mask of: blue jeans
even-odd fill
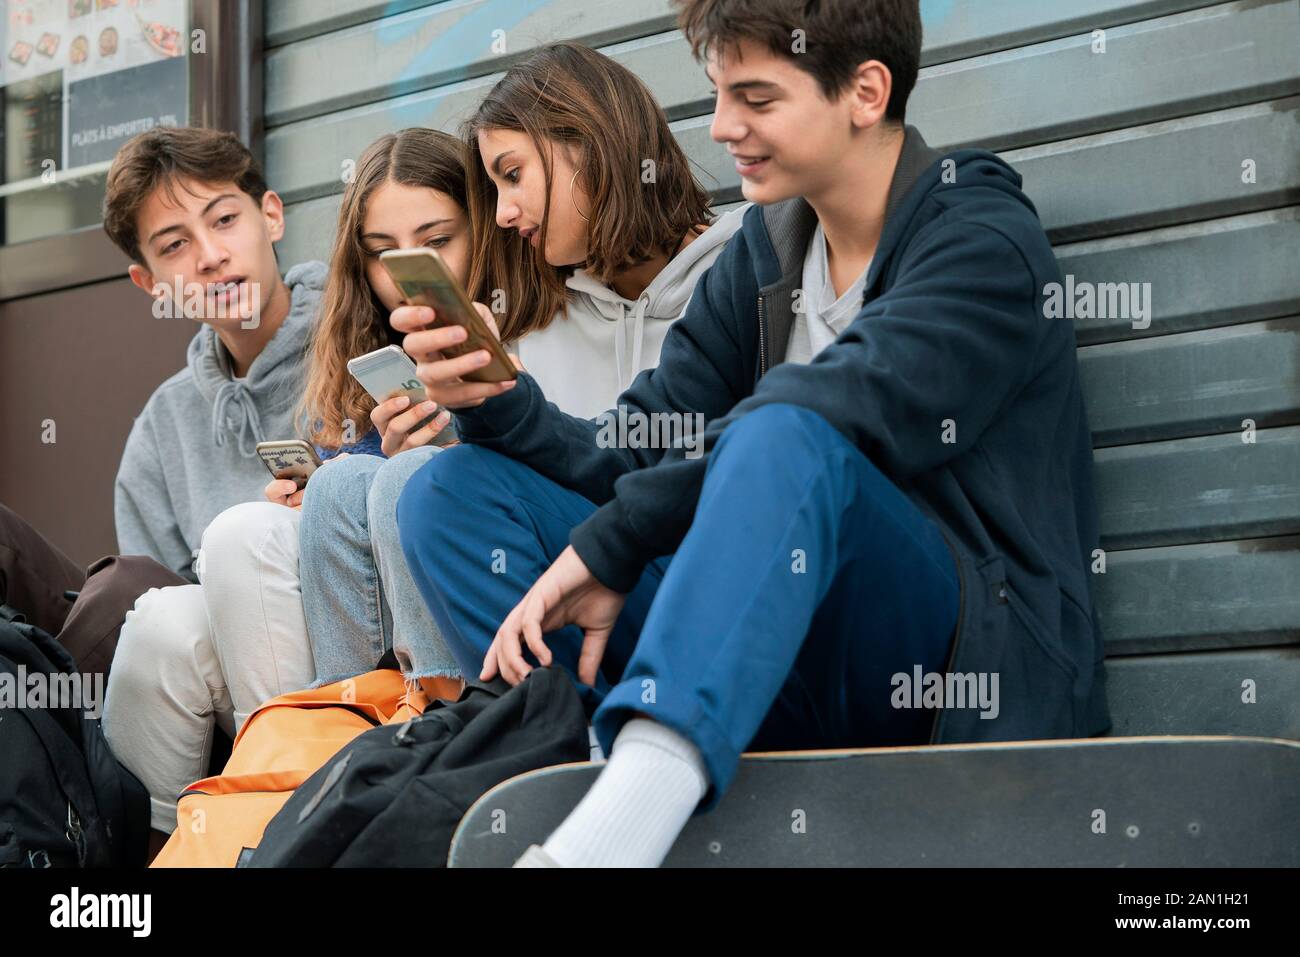
[[[596,735],[607,754],[622,723],[638,713],[670,726],[700,748],[712,785],[701,808],[711,807],[732,782],[741,751],[901,745],[927,742],[934,711],[895,707],[893,675],[944,671],[958,615],[959,586],[955,564],[938,528],[854,446],[817,414],[790,405],[770,405],[739,419],[725,431],[711,455],[692,526],[675,555],[650,562],[616,622],[595,687],[581,689],[593,706]],[[570,529],[595,511],[595,504],[511,459],[473,446],[460,446],[441,454],[411,478],[398,503],[398,525],[411,573],[463,670],[476,674],[501,621],[568,543]],[[574,625],[545,636],[556,662],[575,676],[582,635]]]
[[[410,476],[442,450],[428,446],[400,453],[390,459],[359,453],[328,463],[313,476],[304,499],[300,535],[300,574],[305,618],[316,666],[316,686],[351,677],[373,669],[386,650],[393,649],[402,671],[410,678],[458,676],[460,671],[412,581],[399,542],[396,518],[397,499]]]

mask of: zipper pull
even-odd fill
[[[393,743],[400,746],[408,744],[409,738],[409,732],[414,722],[420,719],[421,716],[417,715],[407,720],[398,730],[395,734],[393,739]]]
[[[67,821],[65,829],[65,836],[76,848],[79,867],[84,867],[86,858],[86,848],[80,819],[70,801],[67,806]]]

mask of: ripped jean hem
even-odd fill
[[[458,667],[443,667],[428,669],[422,671],[409,673],[404,672],[404,677],[408,679],[419,680],[427,678],[444,678],[457,679],[465,677],[463,673]]]
[[[436,667],[412,673],[403,672],[403,677],[408,680],[420,680],[426,678],[462,678],[463,674],[457,666],[450,667]],[[319,677],[308,686],[308,690],[313,690],[326,685],[357,677],[362,674],[368,673],[368,671],[351,672],[341,672],[332,676]]]

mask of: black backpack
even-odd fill
[[[424,713],[400,726],[379,726],[358,736],[301,785],[266,828],[257,850],[244,852],[238,867],[444,867],[454,830],[470,805],[495,785],[515,775],[546,766],[588,760],[591,754],[586,713],[571,678],[559,668],[538,668],[513,689],[499,679],[488,686],[469,682],[457,702],[435,702]]]
[[[70,654],[49,634],[27,622],[10,606],[0,605],[0,681],[9,687],[0,689],[0,867],[144,867],[148,847],[149,801],[146,789],[111,753],[97,718],[90,716],[86,701],[53,701],[55,687],[72,688],[68,682],[50,681],[56,675],[76,675],[76,666]],[[44,700],[23,701],[36,689],[30,679],[35,674],[45,689]]]

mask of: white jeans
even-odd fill
[[[151,796],[151,827],[169,834],[176,826],[176,801],[183,788],[206,775],[216,724],[233,737],[253,710],[271,697],[309,687],[315,675],[299,586],[299,512],[267,501],[237,505],[218,516],[205,530],[197,568],[201,584],[149,590],[126,616],[109,675],[102,726],[116,758],[141,780]]]

